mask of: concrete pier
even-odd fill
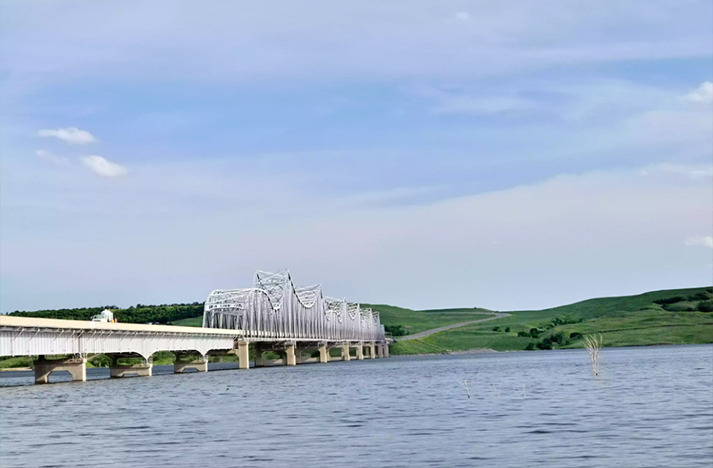
[[[329,350],[326,343],[320,343],[318,348],[319,352],[319,362],[322,363],[328,363],[329,361]]]
[[[110,378],[121,378],[132,375],[143,377],[152,377],[152,369],[153,365],[151,361],[143,359],[141,364],[123,365],[118,364],[119,357],[111,357],[113,362],[109,368],[110,372]]]
[[[350,356],[350,348],[349,343],[345,343],[341,346],[342,348],[342,360],[345,361],[350,361],[351,357]]]
[[[304,364],[309,362],[311,358],[310,348],[309,347],[305,348],[296,347],[295,350],[296,363],[299,365],[300,364]]]
[[[289,343],[286,345],[285,352],[285,364],[289,366],[294,366],[297,362],[296,363],[295,349],[296,347],[294,343]]]
[[[176,353],[176,359],[174,363],[174,373],[183,373],[188,369],[194,369],[199,372],[208,372],[208,360],[207,356],[202,356],[198,354]]]
[[[239,362],[239,369],[249,369],[249,343],[246,341],[242,341],[238,343],[237,353]]]
[[[260,343],[256,343],[255,345],[254,362],[254,367],[264,367],[265,365],[264,352],[263,348]]]
[[[151,357],[157,352],[168,351],[177,355],[174,373],[182,373],[192,369],[202,372],[208,371],[208,356],[237,355],[239,369],[251,368],[249,347],[255,347],[254,367],[281,363],[289,366],[315,362],[324,363],[338,360],[351,361],[350,349],[356,347],[355,360],[388,356],[389,339],[379,340],[378,333],[371,337],[347,340],[341,338],[327,339],[315,333],[309,339],[303,333],[290,338],[288,333],[259,332],[257,336],[246,336],[245,330],[117,323],[31,318],[0,315],[0,356],[41,356],[34,362],[35,383],[49,383],[51,372],[68,371],[73,381],[86,381],[86,357],[102,354],[110,357],[109,375],[113,378],[129,376],[151,376],[153,368]],[[281,355],[281,360],[268,362],[264,356],[268,350]],[[133,358],[138,364],[120,365],[118,359]],[[49,360],[45,356],[75,356],[70,359]]]
[[[82,357],[76,357],[64,360],[48,360],[42,355],[34,362],[35,384],[44,384],[49,383],[49,376],[52,372],[59,371],[68,371],[71,375],[73,381],[86,381],[86,363],[87,359]]]
[[[360,360],[367,359],[384,358],[389,356],[389,348],[387,343],[363,342],[350,342],[332,343],[331,348],[329,342],[308,342],[300,346],[295,342],[255,343],[254,367],[262,367],[274,364],[279,361],[267,361],[263,355],[267,350],[282,354],[282,362],[288,366],[313,362],[325,363],[335,360],[348,361],[352,359],[350,352],[352,347],[356,349],[356,359]],[[69,371],[73,381],[86,381],[86,358],[78,357],[61,360],[48,360],[43,355],[35,363],[35,382],[40,384],[49,382],[49,375],[56,371]],[[118,363],[120,358],[136,358],[137,354],[124,354],[108,355],[112,360],[109,370],[111,378],[120,378],[128,376],[152,377],[152,361],[144,359],[140,364],[122,365]],[[183,373],[190,369],[202,372],[208,372],[208,356],[196,351],[175,352],[176,358],[174,365],[174,373]],[[240,369],[250,368],[249,355],[249,342],[245,342],[236,342],[234,349],[212,352],[216,353],[237,355]],[[330,358],[330,350],[335,347],[341,350],[341,357]],[[315,359],[303,353],[316,349],[320,355]]]

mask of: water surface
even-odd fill
[[[88,369],[88,382],[34,386],[31,373],[0,373],[0,392],[0,465],[7,467],[43,466],[166,467],[224,466],[308,467],[352,465],[378,467],[404,466],[493,467],[700,467],[713,465],[713,346],[692,346],[603,349],[601,356],[601,376],[593,377],[585,350],[396,358],[176,375],[171,374],[171,367],[155,368],[155,377],[108,380],[107,369]],[[467,379],[472,397],[467,397],[463,381]]]

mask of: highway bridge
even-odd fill
[[[152,376],[152,356],[158,351],[172,351],[176,356],[174,371],[179,373],[191,368],[200,371],[208,371],[208,358],[212,355],[237,354],[239,369],[265,366],[264,352],[277,352],[285,365],[296,365],[312,361],[325,363],[335,359],[330,357],[330,349],[340,348],[339,360],[350,360],[353,353],[355,359],[389,357],[389,344],[377,312],[343,300],[325,297],[319,285],[296,289],[288,271],[273,273],[257,271],[252,288],[213,291],[205,302],[203,327],[191,327],[100,322],[0,316],[0,356],[34,356],[35,383],[48,383],[50,373],[57,371],[69,371],[73,380],[86,381],[86,360],[97,354],[105,354],[111,358],[110,377],[115,378],[129,375]],[[119,359],[137,356],[141,361],[137,364],[120,364]],[[61,359],[49,359],[45,356],[72,356]]]

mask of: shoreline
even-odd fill
[[[544,350],[540,349],[531,350],[517,349],[499,351],[489,348],[476,348],[467,350],[451,351],[447,351],[435,353],[396,354],[391,353],[390,357],[428,356],[453,355],[487,354],[494,353],[530,352],[549,351],[561,351],[586,350],[586,347],[568,347],[566,348],[557,348]],[[633,345],[617,346],[605,346],[601,349],[612,349],[635,348],[652,347],[675,346],[712,346],[713,342],[705,343],[691,343],[681,344],[680,343],[654,343]]]
[[[489,348],[473,348],[475,349],[433,353],[403,354],[392,354],[386,359],[393,358],[403,358],[419,356],[435,356],[458,355],[465,355],[513,353],[530,352],[527,350],[507,350],[499,351]],[[676,346],[676,347],[689,346],[713,346],[713,343],[694,343],[686,344],[664,343],[654,343],[652,344],[604,347],[610,349],[638,348],[649,347]],[[0,368],[0,373],[33,371],[34,369],[30,367],[16,367],[12,368]],[[533,351],[562,351],[587,350],[583,348],[560,348],[548,350],[530,350]],[[86,369],[107,369],[104,367],[89,367]],[[154,364],[160,366],[172,365],[164,363],[165,364]],[[265,366],[268,367],[281,367],[280,364],[275,366]]]
[[[509,351],[499,351],[489,348],[474,348],[474,349],[454,351],[450,351],[433,353],[402,354],[395,354],[391,353],[389,357],[396,357],[419,356],[430,356],[453,355],[460,355],[483,354],[490,354],[494,353],[511,352]]]
[[[395,358],[417,356],[432,356],[455,355],[471,355],[482,354],[505,353],[519,352],[558,351],[585,350],[587,348],[581,347],[568,347],[566,348],[558,348],[547,350],[537,349],[533,350],[515,349],[498,351],[491,348],[475,348],[466,350],[450,351],[427,353],[401,354],[390,354],[390,356]],[[633,345],[617,346],[605,346],[601,349],[654,347],[669,346],[706,346],[713,345],[713,342],[705,343],[690,343],[682,344],[662,342],[663,343],[653,343]],[[0,368],[0,373],[5,372],[11,372],[15,371],[20,372],[33,371],[33,367],[10,367]],[[161,363],[154,363],[154,365],[173,365],[169,362],[163,362]],[[87,366],[87,369],[96,368],[105,368],[102,366]]]

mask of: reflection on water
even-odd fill
[[[177,375],[171,373],[172,367],[155,368],[155,377],[109,380],[106,369],[88,370],[89,382],[34,386],[31,373],[0,373],[0,385],[21,385],[0,388],[0,465],[5,466],[139,466],[151,467],[218,466],[437,466],[571,467],[652,466],[687,467],[711,466],[713,456],[713,346],[603,349],[601,357],[601,376],[593,378],[586,350],[399,358]],[[463,381],[467,379],[471,398],[466,395]]]

